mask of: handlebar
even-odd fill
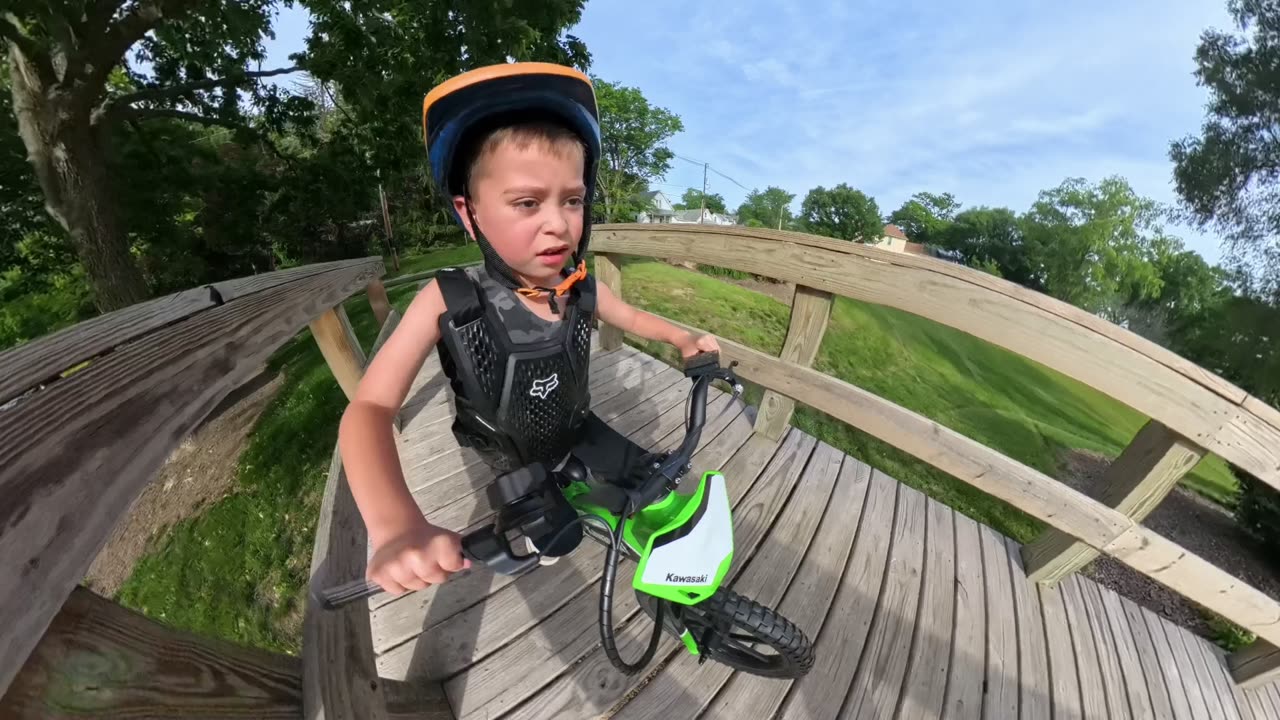
[[[733,385],[735,395],[741,393],[742,388],[732,370],[735,362],[728,368],[720,368],[718,352],[704,352],[687,359],[683,373],[693,380],[685,438],[679,448],[659,462],[635,495],[634,508],[646,507],[671,489],[690,467],[692,456],[699,444],[706,416],[706,396],[712,381],[719,378]],[[462,554],[472,562],[472,569],[485,565],[498,574],[513,575],[524,572],[538,563],[539,553],[514,555],[505,536],[496,532],[493,524],[462,536]],[[335,610],[353,602],[374,596],[384,589],[365,578],[326,588],[312,587],[312,599],[323,610]],[[450,576],[450,580],[465,575],[470,571],[461,571]],[[570,527],[571,523],[560,529],[561,534]]]

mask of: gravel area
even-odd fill
[[[1214,503],[1178,486],[1143,522],[1144,526],[1175,542],[1280,602],[1280,574],[1250,539],[1238,529],[1230,512]],[[1212,637],[1204,616],[1197,606],[1167,588],[1111,558],[1103,556],[1087,566],[1084,572],[1096,581],[1201,636]],[[1060,479],[1084,493],[1100,479],[1110,463],[1110,458],[1089,451],[1073,450],[1063,454]]]

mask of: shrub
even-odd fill
[[[1246,472],[1233,467],[1233,469],[1240,482],[1240,493],[1235,516],[1240,527],[1264,548],[1266,556],[1272,558],[1280,566],[1280,492]]]

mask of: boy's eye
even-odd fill
[[[567,200],[565,203],[571,207],[579,207],[583,205],[584,201],[582,197],[574,197]]]
[[[523,209],[535,209],[538,205],[537,199],[527,198],[516,201],[516,206]]]

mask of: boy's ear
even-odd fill
[[[466,232],[474,241],[475,237],[475,231],[471,224],[471,219],[470,215],[467,211],[467,201],[465,197],[461,195],[453,196],[453,206],[455,211],[460,218]]]

